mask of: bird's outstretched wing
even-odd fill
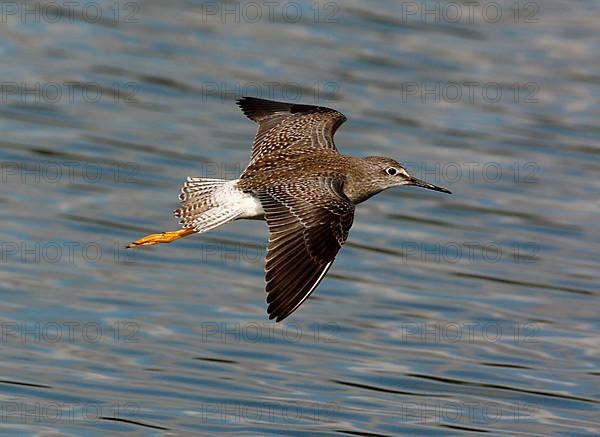
[[[338,252],[346,240],[353,221],[354,213],[354,205],[343,193],[343,178],[336,176],[330,176],[290,182],[254,191],[262,204],[269,229],[269,242],[265,268],[266,274],[266,287],[269,318],[279,322],[288,316],[300,306],[316,288],[331,266]]]
[[[257,133],[253,145],[250,163],[267,153],[294,146],[321,147],[337,151],[333,139],[336,130],[346,121],[346,117],[338,111],[325,107],[279,102],[249,97],[244,97],[236,101],[246,116],[259,124]]]

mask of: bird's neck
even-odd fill
[[[344,193],[355,205],[363,202],[382,190],[375,186],[371,181],[371,173],[369,167],[363,158],[347,157],[346,156],[349,169],[346,176],[346,181],[344,185]]]

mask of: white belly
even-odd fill
[[[244,214],[239,218],[259,220],[264,220],[264,211],[260,202],[258,199],[251,195],[246,193],[241,193],[241,203],[244,209]]]
[[[222,189],[219,192],[215,194],[215,200],[222,204],[227,204],[243,213],[238,217],[241,219],[251,219],[264,220],[264,211],[259,200],[252,195],[247,193],[245,193],[237,188],[237,180],[233,180],[224,185]]]

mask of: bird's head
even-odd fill
[[[372,188],[378,188],[380,192],[391,187],[402,186],[416,186],[446,193],[451,194],[449,190],[426,182],[410,175],[406,169],[398,162],[390,158],[375,156],[364,158],[368,165],[370,179],[375,187]]]

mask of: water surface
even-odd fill
[[[252,10],[222,16],[223,4],[195,2],[96,3],[78,6],[73,16],[40,12],[40,20],[5,11],[0,29],[2,87],[0,157],[2,162],[0,308],[2,343],[0,411],[4,433],[71,435],[117,433],[279,435],[369,435],[499,433],[506,435],[596,435],[600,432],[599,329],[598,193],[600,188],[598,4],[549,1],[527,4],[495,3],[502,16],[478,9],[455,20],[449,5],[441,2],[439,20],[393,2],[295,3],[303,15],[297,18],[286,2],[254,23]],[[391,190],[358,207],[349,242],[316,293],[284,324],[267,322],[262,262],[267,235],[264,222],[242,222],[168,245],[130,252],[123,245],[147,233],[175,229],[178,189],[187,175],[235,178],[245,166],[255,128],[232,103],[242,93],[335,107],[350,118],[335,137],[341,152],[359,156],[376,154],[395,157],[416,175],[454,191],[452,196],[411,188]]]

